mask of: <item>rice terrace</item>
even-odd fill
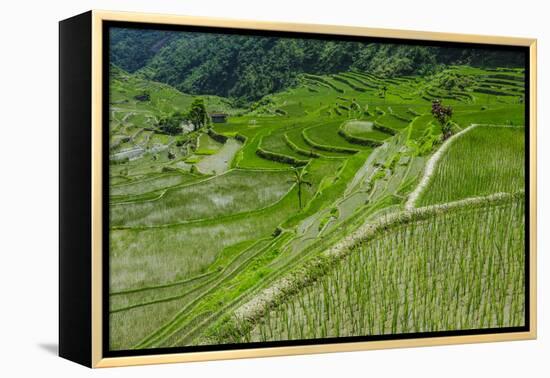
[[[525,325],[525,58],[522,52],[455,45],[447,47],[350,40],[330,40],[292,36],[265,36],[116,27],[110,30],[109,105],[109,349],[122,350],[466,330],[517,327]]]

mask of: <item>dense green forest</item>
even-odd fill
[[[170,31],[160,31],[141,29],[115,28],[110,35],[111,43],[111,62],[114,62],[130,72],[134,72],[147,64],[156,53],[169,42],[179,35]]]
[[[510,66],[515,67],[523,65],[523,56],[515,51],[493,51],[470,48],[422,46],[414,45],[370,43],[351,41],[331,41],[319,39],[295,39],[248,35],[236,35],[209,33],[190,33],[113,28],[111,34],[111,62],[130,72],[137,72],[145,78],[166,83],[186,93],[211,94],[251,101],[296,84],[298,73],[327,74],[351,70],[358,70],[384,77],[411,75],[425,75],[436,71],[446,65],[464,64],[487,67],[498,66],[503,67]]]

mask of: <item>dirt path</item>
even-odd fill
[[[413,192],[409,196],[405,206],[406,210],[411,210],[415,208],[416,202],[428,185],[430,180],[434,173],[438,163],[448,148],[459,138],[466,133],[477,127],[511,128],[525,127],[523,126],[504,125],[490,124],[472,124],[451,137],[441,145],[441,147],[432,156],[427,163],[422,177],[420,182]]]
[[[196,166],[201,173],[208,174],[215,174],[217,175],[225,172],[230,169],[231,163],[235,155],[239,150],[243,144],[232,138],[229,138],[226,142],[221,149],[216,152],[215,154],[204,157],[201,161],[196,164]]]
[[[413,192],[409,196],[405,206],[406,210],[411,210],[415,208],[415,204],[419,197],[427,187],[438,163],[448,148],[458,139],[463,135],[479,125],[473,124],[468,127],[455,134],[445,141],[440,147],[432,156],[428,161],[425,167],[423,175],[420,182]]]

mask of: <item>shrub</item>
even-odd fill
[[[366,87],[373,89],[377,89],[378,87],[374,84],[367,81],[363,80],[356,76],[352,73],[342,73],[341,76],[342,76],[355,81]]]
[[[189,164],[193,164],[198,162],[201,160],[196,156],[192,156],[185,159],[185,162]]]
[[[475,89],[474,87],[474,92],[486,94],[501,96],[514,96],[514,94],[512,93],[505,92],[492,89],[484,88],[480,87],[476,87]]]
[[[440,100],[432,100],[432,107],[431,112],[435,119],[438,121],[442,128],[443,136],[444,140],[449,138],[452,134],[453,129],[452,128],[451,118],[453,114],[453,110],[451,106],[443,106]]]
[[[381,124],[377,121],[376,120],[373,124],[373,128],[383,132],[387,133],[391,135],[396,135],[397,133],[398,132],[394,129],[387,126]]]
[[[162,173],[166,173],[177,172],[180,170],[178,168],[169,166],[163,166],[161,170]]]
[[[400,154],[399,152],[394,155],[388,160],[384,163],[385,168],[389,169],[392,174],[393,174],[394,171],[397,164],[401,158],[401,152]]]
[[[182,124],[185,120],[185,116],[179,112],[177,112],[170,115],[171,116],[164,117],[160,119],[157,125],[161,132],[171,135],[176,135],[181,134],[183,130],[182,128]]]
[[[129,162],[129,158],[128,157],[124,157],[124,158],[110,160],[110,162],[109,163],[113,165],[118,165],[125,164]]]
[[[274,238],[278,236],[282,233],[282,229],[279,227],[277,227],[272,234],[272,235]]]
[[[519,76],[506,74],[493,74],[485,76],[488,78],[501,79],[503,79],[513,81],[523,82],[524,81],[524,77],[523,76]]]
[[[310,80],[324,84],[326,86],[328,86],[337,92],[342,93],[346,92],[342,89],[337,87],[332,83],[326,79],[318,76],[308,74],[304,74],[304,77]]]
[[[217,152],[216,150],[208,149],[199,149],[194,152],[197,155],[212,155],[216,153]]]
[[[214,140],[220,143],[225,144],[228,138],[228,137],[222,134],[220,134],[216,132],[211,128],[208,128],[207,134]]]
[[[189,120],[194,124],[194,130],[197,130],[209,123],[209,118],[206,109],[204,101],[202,98],[199,97],[194,99],[190,107],[188,115]]]
[[[419,113],[415,110],[411,108],[409,108],[408,107],[407,112],[415,116],[420,116],[423,115]]]
[[[138,101],[145,102],[150,101],[150,95],[149,91],[143,91],[143,92],[135,96],[134,95],[134,99]]]
[[[338,134],[351,143],[366,146],[377,147],[382,145],[383,143],[379,141],[372,140],[370,139],[353,136],[347,133],[344,129],[340,128],[338,132]]]
[[[350,148],[333,146],[317,144],[309,138],[305,132],[305,130],[302,131],[302,136],[305,142],[309,145],[323,151],[336,152],[354,154],[358,152],[358,150],[352,149]]]
[[[311,150],[312,151],[308,151],[301,148],[296,145],[290,140],[286,134],[284,136],[285,142],[292,150],[302,155],[310,157],[318,158],[321,156],[320,155]]]
[[[242,143],[245,143],[247,139],[247,137],[243,135],[237,133],[234,137],[236,140]]]
[[[294,166],[303,166],[307,164],[309,160],[300,160],[293,157],[282,154],[271,152],[263,149],[260,147],[256,150],[256,154],[264,159],[276,161],[281,163],[290,164]]]
[[[366,90],[365,88],[357,86],[348,80],[343,78],[343,77],[335,75],[333,75],[332,78],[337,81],[341,82],[347,85],[353,89],[359,92],[365,92]]]
[[[402,121],[409,123],[412,121],[412,120],[401,115],[395,113],[391,113],[390,115],[395,118]]]

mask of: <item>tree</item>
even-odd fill
[[[380,95],[383,99],[384,97],[384,103],[386,98],[386,93],[388,89],[386,85],[382,85],[384,86],[380,87]]]
[[[182,133],[182,122],[184,122],[186,118],[184,114],[179,112],[176,112],[166,117],[161,118],[158,123],[158,128],[163,132],[167,134],[173,135],[177,135]]]
[[[199,97],[194,99],[191,105],[188,115],[189,120],[193,123],[195,131],[205,126],[208,122],[208,116],[204,102],[202,98]]]
[[[289,182],[291,182],[297,185],[298,190],[297,194],[298,194],[299,205],[300,211],[302,208],[302,185],[306,185],[310,187],[312,186],[312,183],[304,179],[307,174],[307,172],[303,169],[301,170],[295,167],[293,168],[294,178]]]
[[[148,90],[144,90],[144,91],[134,97],[134,99],[139,100],[137,101],[145,102],[150,101],[151,97],[150,98],[150,93]]]
[[[115,75],[127,75],[123,70],[132,73],[139,70],[140,74],[150,79],[168,84],[186,93],[218,95],[235,99],[237,107],[247,107],[248,103],[297,84],[300,74],[305,73],[320,75],[332,74],[352,69],[384,77],[407,75],[425,75],[435,73],[441,65],[456,65],[469,64],[474,66],[507,67],[524,67],[524,54],[514,50],[505,51],[500,49],[488,50],[477,47],[462,48],[455,46],[424,46],[390,43],[366,43],[355,41],[340,41],[304,38],[280,38],[273,36],[222,35],[215,33],[198,33],[192,36],[187,33],[178,33],[127,28],[113,28],[110,39],[111,63],[110,74]]]
[[[158,126],[161,131],[167,134],[174,135],[176,135],[182,132],[182,129],[181,124],[171,117],[165,117],[160,119]]]
[[[431,113],[436,119],[442,127],[443,136],[443,140],[448,139],[452,134],[452,124],[451,119],[453,112],[452,106],[443,106],[440,100],[436,99],[432,101],[432,106]]]

